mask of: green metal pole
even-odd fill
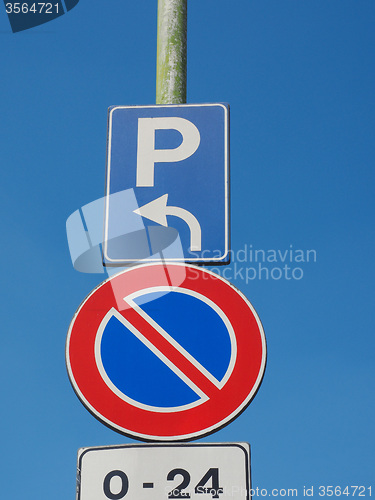
[[[156,104],[175,104],[186,103],[187,45],[186,41],[187,37],[187,0],[158,0],[158,19],[157,42],[157,67],[156,90]]]

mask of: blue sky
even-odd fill
[[[372,0],[206,0],[188,2],[188,103],[227,102],[231,105],[231,196],[232,248],[237,251],[243,248],[316,250],[316,261],[290,264],[303,270],[303,279],[253,279],[247,282],[238,275],[232,282],[249,298],[261,318],[267,338],[268,360],[263,384],[249,408],[229,426],[205,439],[212,442],[247,441],[252,445],[253,486],[264,488],[298,488],[323,485],[374,485],[374,290],[374,90],[375,6]],[[72,316],[83,299],[104,277],[76,272],[71,264],[65,231],[65,220],[78,208],[104,195],[107,107],[155,103],[156,42],[156,0],[96,2],[81,1],[69,13],[45,25],[13,35],[4,8],[0,12],[1,66],[0,92],[1,109],[2,275],[2,342],[0,370],[2,383],[1,420],[2,424],[1,487],[4,499],[74,499],[76,458],[78,447],[132,442],[102,425],[89,414],[72,391],[66,372],[64,354],[66,334]],[[264,263],[269,272],[281,263]],[[241,266],[256,267],[258,263],[248,261]]]

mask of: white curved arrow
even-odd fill
[[[195,216],[190,212],[180,207],[168,206],[167,207],[168,193],[158,198],[133,211],[135,213],[164,226],[168,227],[166,215],[170,215],[178,217],[185,221],[188,225],[190,229],[190,251],[201,251],[201,228],[199,223]]]

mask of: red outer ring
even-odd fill
[[[107,280],[97,287],[83,302],[75,314],[69,329],[66,348],[66,360],[69,377],[75,391],[82,402],[92,414],[106,425],[121,433],[137,439],[163,441],[192,439],[214,432],[238,416],[248,405],[258,389],[264,374],[266,359],[266,344],[263,329],[259,319],[250,302],[230,283],[217,275],[196,266],[180,264],[151,264],[131,268]],[[198,406],[177,412],[155,412],[135,407],[122,399],[112,392],[101,377],[96,364],[94,351],[95,339],[99,326],[107,312],[116,305],[114,290],[123,297],[142,289],[158,286],[168,285],[165,270],[169,276],[170,283],[198,292],[213,301],[227,315],[235,333],[237,344],[237,357],[232,374],[222,389],[212,398]],[[181,272],[187,273],[181,283]]]

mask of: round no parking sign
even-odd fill
[[[66,356],[69,377],[75,391],[82,402],[92,414],[105,424],[117,431],[137,439],[167,441],[194,439],[217,430],[238,416],[252,400],[262,380],[266,361],[266,344],[262,325],[250,302],[227,281],[215,274],[194,266],[181,264],[151,264],[131,268],[105,281],[85,299],[72,320],[67,337]]]

